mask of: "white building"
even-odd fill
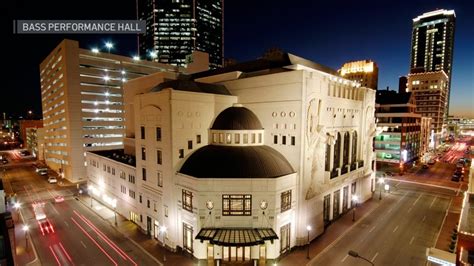
[[[78,41],[64,39],[40,64],[40,73],[41,91],[45,136],[45,160],[50,168],[60,173],[71,182],[76,182],[86,179],[86,168],[84,163],[86,151],[123,149],[124,127],[123,86],[129,80],[157,72],[191,73],[189,71],[208,70],[208,56],[201,52],[193,52],[194,61],[185,68],[179,68],[174,66],[117,55],[95,49],[91,50],[80,48]]]
[[[88,153],[88,160],[99,161],[99,167],[88,164],[88,174],[96,197],[117,206],[117,210],[128,218],[133,213],[140,219],[132,219],[149,234],[173,249],[179,248],[189,252],[199,259],[230,260],[275,259],[292,248],[307,244],[307,225],[311,226],[310,239],[323,233],[326,226],[355,205],[352,200],[365,201],[371,197],[374,187],[372,140],[375,134],[375,91],[341,78],[335,71],[290,54],[284,54],[278,58],[267,58],[173,80],[173,75],[163,73],[155,74],[128,82],[125,88],[125,108],[131,108],[134,112],[126,112],[126,128],[125,151],[136,155],[136,180],[115,182],[121,178],[110,174],[97,154]],[[110,169],[119,167],[120,163],[110,160]],[[133,92],[128,98],[127,91]]]

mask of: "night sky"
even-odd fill
[[[398,90],[398,77],[408,73],[409,67],[412,18],[438,8],[456,10],[456,26],[450,114],[468,116],[474,118],[474,2],[469,0],[443,1],[412,0],[408,1],[332,1],[227,0],[224,6],[225,37],[224,54],[226,58],[233,58],[239,61],[252,60],[262,55],[265,50],[275,47],[333,68],[338,69],[345,61],[368,59],[375,60],[379,67],[379,89],[384,89],[388,86],[392,89]],[[39,75],[39,64],[62,39],[67,38],[78,40],[83,48],[98,46],[109,40],[115,43],[116,49],[111,52],[130,56],[136,53],[136,35],[12,35],[12,19],[135,19],[135,0],[82,0],[73,5],[71,1],[35,1],[17,0],[9,3],[7,21],[1,24],[3,39],[7,46],[4,79],[0,96],[0,112],[11,114],[25,114],[30,109],[39,114],[41,110]]]

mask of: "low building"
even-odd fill
[[[26,147],[31,153],[31,154],[39,160],[44,160],[44,132],[45,132],[43,127],[39,128],[27,128],[26,131]]]
[[[284,54],[233,65],[226,68],[179,77],[168,73],[158,73],[127,82],[125,86],[126,136],[124,143],[125,153],[136,156],[135,168],[131,165],[124,171],[126,178],[122,179],[117,172],[122,163],[98,152],[87,152],[87,159],[92,195],[132,220],[147,233],[173,250],[179,249],[188,252],[198,259],[225,261],[273,260],[295,247],[306,245],[308,238],[313,239],[322,234],[327,226],[356,205],[371,198],[374,187],[372,140],[375,135],[375,91],[338,76],[336,71],[291,54]],[[133,178],[127,180],[127,170]]]
[[[27,130],[32,128],[36,129],[37,128],[42,128],[43,126],[43,120],[21,120],[19,121],[20,129],[20,138],[24,148],[27,148]]]
[[[375,139],[375,149],[377,162],[383,168],[382,164],[394,164],[402,170],[405,164],[411,164],[417,160],[421,155],[421,115],[415,112],[416,106],[414,102],[414,98],[412,93],[398,93],[394,91],[385,90],[377,92],[376,101],[376,113],[378,133]]]

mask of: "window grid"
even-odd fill
[[[222,216],[251,216],[252,206],[252,196],[249,194],[242,195],[232,194],[227,195],[222,195]]]

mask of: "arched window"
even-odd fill
[[[334,162],[334,168],[339,168],[340,166],[340,158],[341,140],[341,134],[339,133],[338,132],[334,147],[334,160],[333,158]]]
[[[345,132],[344,134],[344,138],[343,155],[343,166],[347,165],[349,161],[349,156],[350,140],[350,136],[349,132]]]
[[[358,142],[357,136],[357,132],[355,131],[353,132],[352,141],[352,155],[351,153],[352,158],[352,162],[356,162],[357,160],[357,140]]]
[[[331,146],[328,142],[328,144],[326,144],[325,162],[325,171],[330,171],[330,156]]]

